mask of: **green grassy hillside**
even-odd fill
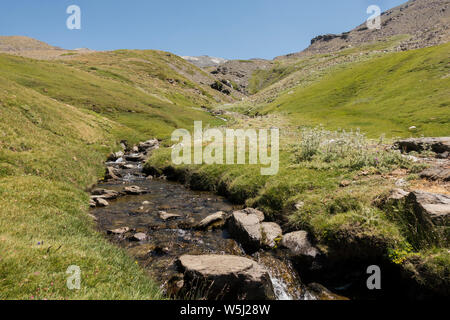
[[[161,297],[158,288],[125,252],[110,243],[100,234],[95,231],[95,225],[88,215],[88,190],[104,173],[104,162],[108,153],[118,149],[118,141],[125,138],[132,143],[156,136],[164,140],[177,127],[191,127],[195,118],[214,125],[222,123],[207,113],[193,109],[195,101],[182,90],[171,90],[176,99],[170,100],[170,94],[160,98],[143,90],[131,79],[127,80],[124,71],[122,76],[115,76],[105,67],[101,73],[86,64],[69,66],[68,63],[41,61],[0,54],[0,253],[0,299],[152,299]],[[83,281],[81,290],[69,290],[66,286],[67,275],[66,270],[69,265],[77,265],[81,267]],[[206,97],[204,103],[211,103],[214,99]]]
[[[449,124],[450,118],[450,76],[449,55],[450,43],[440,46],[405,52],[393,53],[367,61],[348,65],[342,70],[338,70],[311,84],[283,94],[275,100],[262,108],[263,113],[280,112],[286,114],[295,124],[310,125],[322,124],[331,129],[354,129],[359,128],[370,136],[377,137],[383,134],[390,136],[407,136],[412,135],[441,136],[450,134]],[[408,131],[410,126],[416,126],[417,130],[413,132]]]

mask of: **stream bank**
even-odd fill
[[[108,159],[105,180],[100,182],[92,192],[91,203],[91,213],[95,218],[99,228],[113,242],[119,246],[125,248],[148,273],[151,277],[161,283],[161,287],[168,297],[180,299],[276,299],[282,300],[346,299],[331,292],[319,284],[305,285],[294,267],[287,249],[278,249],[278,239],[273,238],[272,245],[249,250],[247,241],[239,242],[234,239],[241,239],[236,231],[236,217],[241,215],[245,226],[245,219],[252,219],[255,214],[259,216],[258,224],[264,220],[264,214],[253,209],[248,212],[241,207],[234,205],[222,197],[211,193],[190,190],[181,184],[146,175],[142,171],[144,161],[153,150],[159,147],[157,140],[150,140],[132,148],[125,146],[125,151],[112,154]],[[273,226],[273,223],[266,223],[266,227]]]

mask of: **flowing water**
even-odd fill
[[[109,200],[109,206],[93,208],[90,212],[96,217],[99,228],[104,231],[125,227],[130,228],[128,232],[121,234],[110,234],[106,236],[113,242],[127,249],[129,253],[147,270],[151,277],[159,281],[163,290],[170,291],[170,282],[177,274],[177,269],[174,264],[178,257],[184,254],[226,254],[242,256],[247,256],[237,241],[231,239],[225,228],[212,231],[198,231],[193,227],[199,222],[209,215],[221,211],[228,213],[240,208],[233,205],[224,198],[210,193],[193,191],[180,184],[171,182],[161,179],[149,179],[142,174],[142,164],[138,162],[128,162],[121,158],[117,161],[106,165],[115,167],[120,179],[102,182],[96,187],[110,190],[121,191],[128,186],[137,186],[149,193],[138,195],[125,195],[113,200]],[[250,257],[266,268],[271,278],[277,299],[284,300],[294,300],[310,298],[311,296],[302,284],[298,275],[287,258],[273,252],[259,252]],[[179,216],[166,221],[159,216],[161,211]],[[132,236],[137,233],[142,233],[146,234],[146,239],[141,241],[135,241]]]

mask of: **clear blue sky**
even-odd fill
[[[320,34],[345,32],[355,27],[367,19],[366,8],[372,4],[376,4],[384,11],[407,1],[404,0],[227,0],[221,1],[207,0],[39,0],[2,0],[0,4],[0,35],[24,35],[41,40],[53,45],[69,49],[87,47],[95,50],[132,49],[157,49],[169,51],[181,55],[211,55],[230,59],[267,58],[302,50],[309,45],[311,38]],[[67,16],[66,8],[73,4],[80,6],[82,15],[81,30],[67,30],[66,25]]]

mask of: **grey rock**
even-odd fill
[[[118,235],[122,235],[130,231],[130,228],[128,227],[123,227],[119,228],[110,230],[107,230],[108,235],[109,234]]]
[[[129,195],[139,195],[144,194],[148,192],[147,190],[144,190],[137,186],[129,186],[124,188],[124,192]]]
[[[272,283],[269,275],[265,269],[254,261],[244,257],[228,255],[184,255],[179,258],[177,262],[184,273],[184,284],[188,288],[191,286],[206,288],[205,293],[207,299],[217,299],[219,298],[228,300],[232,299],[259,300],[275,299]]]
[[[435,153],[439,153],[450,152],[450,137],[441,137],[433,138],[413,138],[397,141],[395,144],[396,147],[403,151],[408,152],[414,151],[419,152],[423,151],[429,148]]]
[[[256,213],[247,213],[253,210],[239,210],[241,211],[236,211],[232,214],[228,224],[228,229],[232,237],[239,241],[246,251],[250,252],[254,252],[259,249],[262,237],[261,228],[261,215]]]
[[[416,210],[416,214],[420,214],[425,216],[425,220],[428,216],[434,225],[442,225],[449,226],[450,206],[450,196],[442,194],[429,193],[421,191],[415,191],[410,193],[408,197],[408,201],[414,204]]]
[[[438,180],[446,181],[450,181],[450,168],[440,167],[435,167],[433,168],[429,168],[425,170],[420,173],[420,177],[426,179],[435,181]]]
[[[262,237],[261,242],[263,246],[266,246],[272,248],[276,247],[278,243],[277,239],[281,240],[282,235],[282,231],[281,227],[277,224],[273,222],[262,222],[261,225],[261,231]]]
[[[281,242],[282,246],[288,248],[293,255],[297,257],[302,257],[306,256],[308,257],[315,258],[319,253],[318,249],[313,246],[310,242],[308,238],[308,233],[305,231],[298,231],[290,233],[284,235]]]
[[[225,223],[226,221],[227,215],[224,211],[220,211],[210,215],[197,224],[196,228],[198,229],[202,229],[202,230],[210,228],[218,228],[222,227]]]
[[[147,239],[147,235],[144,233],[137,233],[133,235],[131,239],[133,241],[143,241]]]
[[[159,216],[162,220],[167,221],[173,219],[179,218],[182,216],[178,214],[173,214],[165,212],[166,211],[159,211]]]

